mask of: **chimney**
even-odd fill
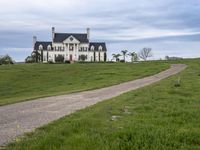
[[[37,41],[37,37],[35,36],[33,36],[33,50],[35,46],[35,45]]]
[[[52,42],[54,40],[55,36],[55,27],[52,27]]]
[[[87,39],[90,40],[90,28],[87,28]]]

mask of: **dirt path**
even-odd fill
[[[67,115],[68,115],[76,111],[92,105],[104,100],[111,99],[109,98],[115,97],[123,93],[143,87],[151,84],[178,73],[186,68],[188,66],[181,64],[171,65],[171,68],[158,74],[140,79],[108,87],[100,89],[89,91],[82,92],[71,94],[42,98],[34,100],[0,107],[0,145],[11,141],[17,137],[17,136],[22,135],[26,132],[32,131],[36,128]]]

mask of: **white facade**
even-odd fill
[[[54,62],[57,60],[55,60],[59,55],[63,56],[65,61],[98,61],[96,62],[102,61],[106,61],[107,51],[105,43],[96,43],[90,42],[89,37],[89,29],[87,29],[87,33],[85,34],[81,34],[55,33],[55,28],[52,28],[52,42],[41,42],[36,40],[36,37],[34,37],[34,50],[39,52],[41,56],[41,61],[45,62],[50,61]]]

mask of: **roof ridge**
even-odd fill
[[[35,41],[37,42],[41,42],[48,43],[53,43],[50,41]]]
[[[57,34],[72,34],[83,35],[87,35],[87,33],[54,33]]]

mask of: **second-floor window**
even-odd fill
[[[69,50],[72,51],[74,50],[74,48],[73,44],[70,44],[69,46]]]
[[[79,51],[87,51],[89,49],[86,47],[80,47]]]

